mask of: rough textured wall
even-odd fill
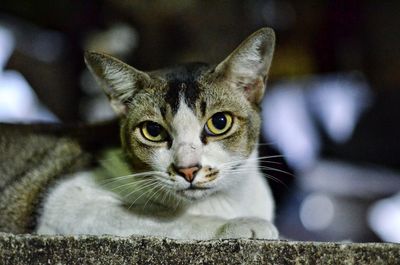
[[[378,243],[328,243],[306,242],[274,241],[241,239],[237,240],[187,241],[180,241],[160,238],[134,237],[127,238],[108,236],[97,237],[93,236],[49,236],[27,235],[16,235],[0,233],[0,264],[105,264],[109,265],[116,264],[375,264],[400,264],[400,244]]]

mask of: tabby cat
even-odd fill
[[[120,117],[120,135],[122,148],[106,150],[100,162],[100,166],[93,170],[71,174],[60,179],[48,192],[43,201],[36,232],[43,234],[86,234],[139,235],[162,236],[180,239],[244,238],[262,238],[273,239],[279,236],[273,222],[274,203],[269,186],[259,170],[257,148],[260,126],[260,103],[263,97],[268,73],[273,55],[275,39],[273,30],[263,27],[249,37],[221,63],[214,65],[192,63],[150,72],[140,71],[110,56],[95,52],[86,52],[85,59],[87,65],[109,98],[112,107]]]

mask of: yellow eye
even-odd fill
[[[141,132],[144,138],[151,141],[156,142],[161,142],[166,140],[168,136],[167,132],[165,130],[160,124],[151,121],[147,121],[142,124],[141,128]]]
[[[205,128],[206,133],[211,136],[214,136],[221,135],[227,132],[232,126],[232,117],[231,115],[227,113],[220,112],[215,114],[207,121]]]

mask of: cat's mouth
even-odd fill
[[[192,184],[185,190],[206,190],[211,188],[208,187],[203,187],[195,186]]]
[[[190,200],[197,200],[208,196],[210,193],[212,189],[213,188],[207,187],[202,187],[196,186],[191,184],[190,186],[184,189],[179,190],[175,191],[178,192],[176,193],[183,197]]]
[[[178,193],[181,193],[187,191],[192,191],[205,190],[209,190],[212,188],[208,187],[204,187],[196,186],[192,184],[188,187],[183,189],[177,190]]]

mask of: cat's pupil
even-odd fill
[[[146,125],[146,126],[147,131],[151,136],[156,137],[159,135],[160,135],[162,129],[160,125],[154,122],[148,122]]]
[[[220,130],[224,129],[227,123],[227,121],[226,116],[222,113],[216,113],[212,118],[212,122],[214,126],[216,129]]]

